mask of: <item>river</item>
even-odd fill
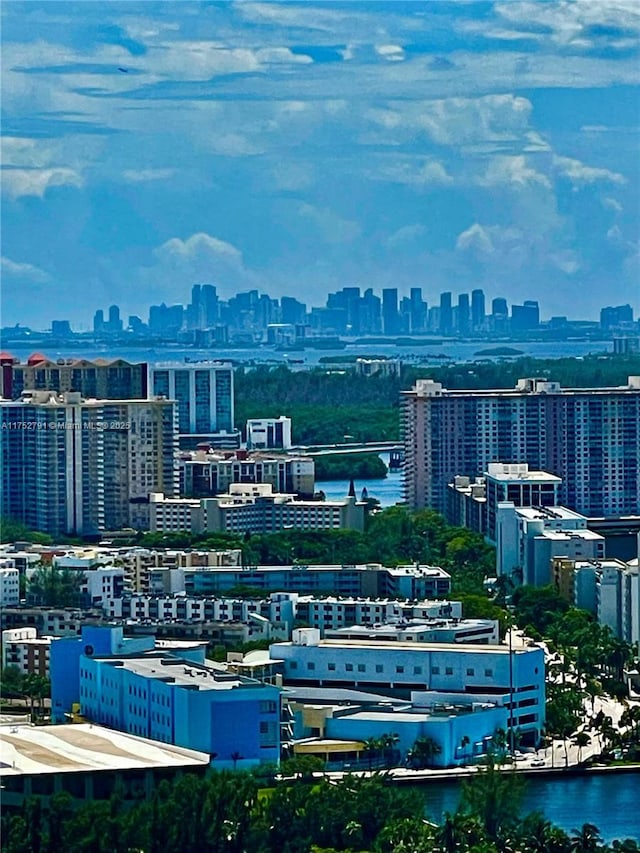
[[[554,824],[569,832],[588,822],[598,826],[603,838],[609,843],[615,839],[632,838],[640,841],[640,771],[621,772],[562,777],[557,779],[527,779],[522,807],[522,815],[537,810]],[[460,783],[455,781],[443,781],[412,787],[422,793],[425,799],[427,817],[439,822],[444,813],[456,811],[460,794]]]

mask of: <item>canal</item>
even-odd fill
[[[587,822],[597,825],[604,840],[609,843],[615,839],[631,838],[640,841],[640,771],[629,771],[588,775],[564,776],[554,779],[527,778],[522,807],[523,816],[534,811],[539,811],[551,822],[570,833]],[[446,812],[454,812],[459,802],[461,789],[458,780],[444,780],[410,787],[421,792],[425,800],[426,816],[438,823]]]

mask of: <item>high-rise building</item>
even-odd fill
[[[374,294],[372,288],[367,288],[360,302],[360,334],[380,334],[381,330],[381,301],[379,297]]]
[[[123,327],[123,323],[120,317],[120,308],[116,305],[112,305],[109,308],[108,332],[116,334],[122,332]]]
[[[0,388],[0,396],[10,399],[19,399],[24,391],[39,390],[61,393],[68,392],[79,392],[83,397],[102,399],[139,399],[147,397],[147,363],[130,363],[121,359],[91,361],[84,359],[61,358],[54,361],[39,353],[33,353],[24,364],[9,357],[3,361]]]
[[[627,305],[611,307],[611,306],[602,308],[600,314],[600,324],[602,329],[607,329],[614,328],[626,323],[633,324],[633,310],[631,305]]]
[[[594,516],[636,514],[640,508],[640,377],[629,377],[628,385],[614,388],[562,389],[558,383],[537,379],[521,379],[514,390],[448,390],[432,380],[419,380],[413,389],[403,393],[403,414],[405,497],[411,508],[432,507],[442,512],[445,508],[447,484],[460,474],[472,477],[482,476],[492,462],[527,463],[533,469],[549,472],[563,479],[557,492],[562,504],[581,513]]]
[[[163,302],[159,305],[151,305],[149,311],[149,330],[151,334],[174,339],[183,326],[185,312],[183,305],[179,304],[168,306]]]
[[[452,296],[451,292],[443,292],[440,297],[439,330],[441,334],[448,335],[452,333],[453,329],[453,321]]]
[[[383,333],[386,335],[394,335],[398,333],[399,329],[398,294],[397,288],[386,288],[382,290],[382,317]]]
[[[471,296],[471,323],[473,331],[478,331],[483,328],[485,320],[485,296],[482,289],[473,289]]]
[[[94,333],[101,333],[104,329],[105,323],[104,316],[104,312],[102,309],[98,309],[94,314],[93,325],[93,329]]]
[[[410,330],[412,334],[424,332],[426,327],[427,309],[427,303],[422,300],[422,288],[415,287],[410,290],[411,315]]]
[[[306,322],[306,304],[303,303],[292,297],[283,296],[280,301],[281,311],[281,319],[283,324],[302,325]]]
[[[182,363],[170,362],[149,364],[149,389],[152,394],[176,401],[178,417],[178,431],[181,436],[194,436],[208,438],[218,433],[234,433],[233,367],[229,362],[206,362]]]
[[[539,308],[538,301],[528,300],[522,305],[512,305],[511,328],[511,332],[518,332],[537,329],[539,325]]]
[[[457,329],[459,334],[463,336],[468,334],[470,329],[470,322],[471,318],[470,311],[470,304],[469,295],[465,293],[458,295],[457,318]]]
[[[150,491],[173,495],[178,492],[178,473],[175,458],[177,447],[174,402],[167,400],[85,400],[75,391],[59,395],[49,391],[32,391],[18,401],[0,401],[1,431],[0,515],[18,520],[33,529],[54,534],[94,535],[103,531],[127,528],[148,529]]]

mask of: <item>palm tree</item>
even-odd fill
[[[230,754],[230,757],[233,763],[233,767],[234,771],[236,770],[238,761],[243,759],[244,756],[239,753],[238,751],[235,751]]]
[[[410,766],[414,769],[423,769],[431,765],[434,758],[442,752],[440,744],[432,738],[422,736],[417,738],[412,749],[408,752],[407,759]]]
[[[380,743],[379,739],[371,737],[364,741],[364,751],[367,757],[369,771],[371,772],[373,768],[373,761],[374,755],[380,750]]]
[[[589,735],[584,731],[579,731],[574,735],[572,743],[577,746],[579,751],[578,754],[578,762],[581,763],[582,759],[582,751],[583,747],[587,746],[591,743],[591,739]]]
[[[392,765],[394,749],[399,741],[399,735],[396,733],[389,733],[381,736],[379,742],[382,748],[384,759],[385,757],[385,764],[388,766]]]
[[[571,849],[577,853],[590,853],[602,849],[600,843],[602,840],[598,827],[589,823],[584,823],[581,829],[574,829],[571,839]]]

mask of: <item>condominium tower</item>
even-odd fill
[[[174,457],[177,450],[177,436],[174,422],[175,404],[171,401],[157,399],[137,400],[84,400],[77,391],[60,395],[47,391],[34,391],[17,401],[0,401],[0,515],[23,523],[32,529],[53,534],[93,535],[102,531],[126,528],[148,529],[150,493],[161,491],[170,496],[177,493],[178,473]]]
[[[528,463],[530,467],[551,473],[563,479],[558,494],[561,504],[587,515],[617,515],[638,513],[640,506],[640,377],[632,376],[625,387],[563,390],[558,383],[539,379],[520,379],[515,389],[473,390],[448,390],[432,380],[419,380],[413,389],[403,393],[403,434],[405,457],[405,499],[412,508],[432,507],[440,511],[445,509],[447,484],[457,475],[481,476],[492,463]]]

